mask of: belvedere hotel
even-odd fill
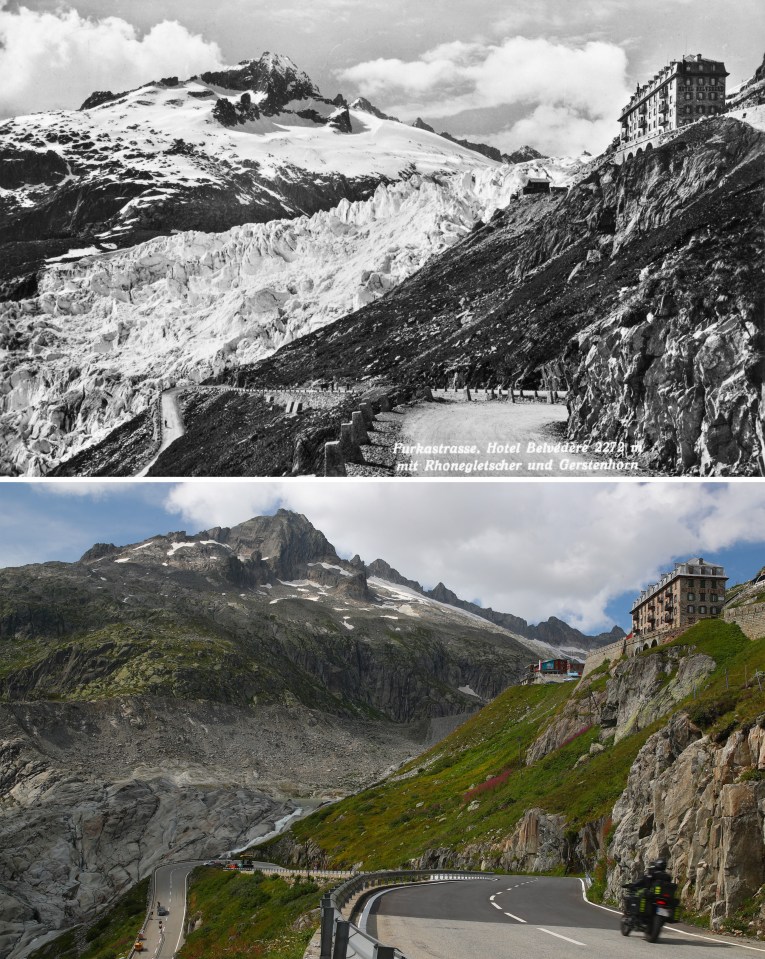
[[[638,85],[635,93],[620,115],[621,131],[618,151],[628,158],[644,149],[652,147],[660,136],[701,118],[723,113],[725,109],[726,79],[728,75],[722,62],[704,58],[700,53],[673,61],[642,86]]]
[[[688,627],[700,619],[719,617],[725,598],[725,586],[728,578],[722,567],[708,563],[700,557],[676,564],[674,570],[664,575],[658,583],[649,585],[632,605],[633,633],[638,636],[665,633]]]

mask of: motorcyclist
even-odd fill
[[[641,915],[645,913],[648,890],[654,885],[672,881],[671,877],[666,870],[666,860],[659,858],[648,865],[644,875],[638,880],[627,884],[629,889],[635,894],[636,902],[636,913]]]

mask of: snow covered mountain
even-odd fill
[[[426,152],[431,140],[450,145],[439,137],[365,114],[368,132],[376,126],[378,149],[367,155],[363,133],[343,140],[348,146],[343,162],[387,164],[390,175],[399,161],[393,145],[407,137],[428,137],[409,155],[424,172],[411,171],[397,181],[380,183],[369,200],[344,200],[327,212],[235,227],[221,234],[187,231],[156,238],[126,250],[101,253],[83,251],[80,259],[52,258],[40,276],[37,296],[0,305],[0,473],[41,474],[149,405],[160,390],[180,383],[197,381],[230,367],[252,362],[382,296],[421,267],[432,256],[448,248],[507,205],[530,175],[546,175],[557,184],[570,181],[583,166],[583,160],[540,160],[512,166],[494,164],[474,153],[469,157]],[[283,149],[304,149],[292,132],[277,138]],[[314,137],[340,137],[323,127]],[[440,162],[447,170],[460,167],[458,173],[435,170]],[[250,136],[255,148],[262,138]]]
[[[378,183],[395,179],[412,170],[426,173],[464,169],[484,163],[481,155],[440,137],[348,106],[340,94],[330,101],[289,58],[266,53],[230,69],[202,74],[183,81],[171,76],[123,93],[100,91],[89,97],[78,111],[59,111],[17,117],[0,124],[0,246],[3,250],[0,290],[15,296],[31,293],[37,268],[45,258],[74,250],[118,248],[161,233],[184,229],[219,231],[237,224],[290,217],[332,207],[343,198],[354,200],[370,195]]]

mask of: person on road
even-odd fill
[[[648,865],[644,875],[638,880],[627,884],[629,889],[635,894],[634,910],[636,914],[643,915],[646,910],[649,891],[654,885],[672,882],[671,876],[666,872],[666,860],[659,858]]]

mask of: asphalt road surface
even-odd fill
[[[658,944],[648,943],[639,932],[623,938],[619,930],[618,913],[585,902],[580,879],[517,876],[503,876],[486,879],[442,882],[403,887],[379,896],[371,908],[365,928],[383,944],[396,946],[409,959],[553,959],[580,956],[584,959],[699,959],[731,959],[760,956],[765,959],[765,944],[743,943],[731,938],[715,936],[698,928],[675,924],[663,927]]]
[[[151,913],[145,929],[144,951],[139,954],[149,959],[172,959],[183,944],[185,927],[187,879],[193,869],[202,864],[201,860],[188,862],[168,864],[157,869],[155,875],[155,890]],[[253,863],[255,869],[274,866],[275,864],[257,861]],[[166,915],[159,915],[159,907],[168,911]]]
[[[529,452],[529,444],[566,444],[561,425],[566,423],[568,415],[566,405],[529,402],[515,403],[484,400],[482,393],[478,401],[466,402],[460,394],[448,393],[443,403],[423,403],[408,410],[404,415],[401,429],[402,443],[422,446],[476,446],[475,454],[398,454],[399,464],[410,462],[409,475],[433,478],[475,476],[493,478],[531,477],[632,476],[641,475],[636,469],[602,468],[610,459],[626,465],[634,458],[624,451],[598,456],[594,447],[588,452],[550,452],[535,446]],[[494,464],[494,470],[459,471],[453,468],[461,463],[472,463],[476,461]],[[451,465],[449,469],[434,467],[434,462]],[[597,462],[585,469],[581,467]]]
[[[144,954],[148,959],[172,959],[182,943],[185,923],[186,883],[188,875],[200,863],[194,862],[168,864],[157,869],[155,875],[155,890],[153,908],[145,929]],[[159,905],[168,911],[167,915],[159,915]]]
[[[179,404],[177,398],[181,388],[174,388],[161,393],[161,421],[162,433],[161,444],[158,452],[151,462],[138,473],[139,477],[145,476],[156,462],[160,455],[177,439],[184,435],[185,429]]]

